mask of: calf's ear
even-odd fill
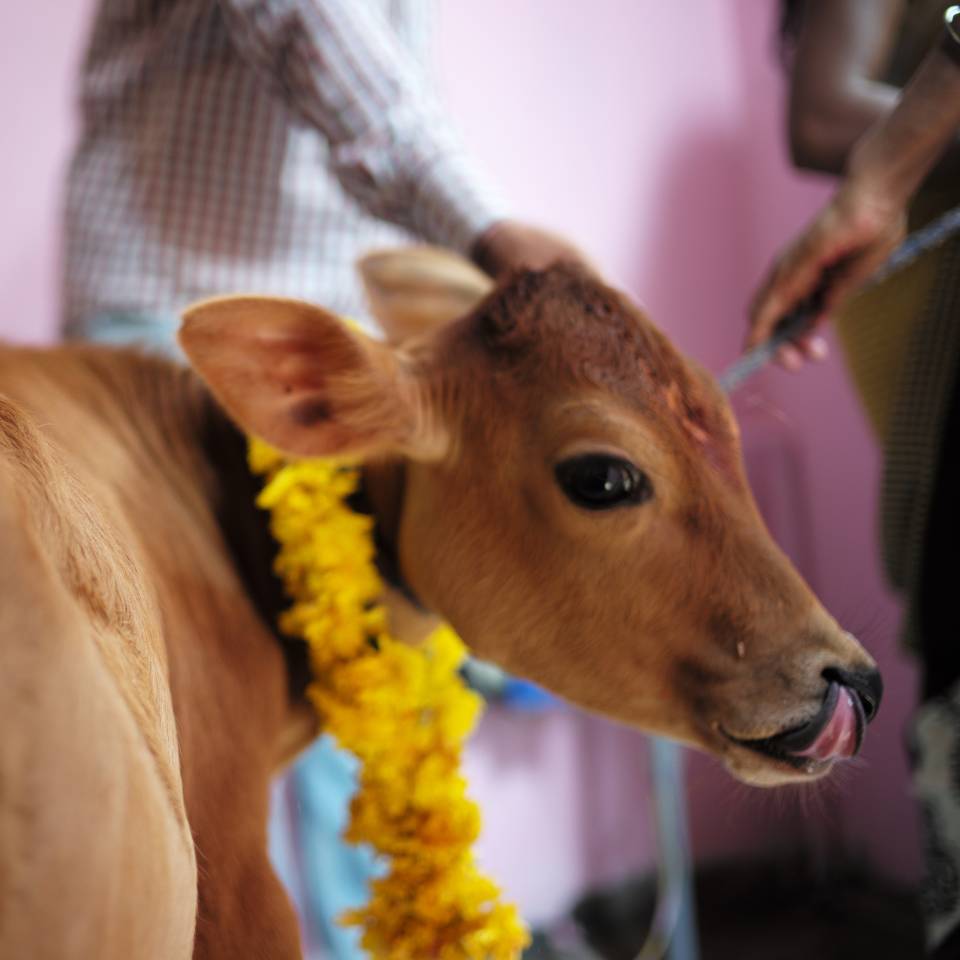
[[[220,403],[239,426],[285,452],[299,456],[349,455],[361,458],[401,454],[418,460],[441,457],[446,447],[446,434],[434,402],[428,374],[391,346],[366,336],[323,309],[295,300],[238,295],[199,302],[185,311],[179,337],[180,346]]]
[[[405,248],[375,252],[363,257],[357,264],[364,286],[371,312],[380,324],[389,340],[399,343],[466,315],[493,289],[493,281],[468,261],[450,251],[428,246],[412,246]]]

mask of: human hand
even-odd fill
[[[537,227],[514,220],[500,220],[487,229],[476,241],[471,252],[472,258],[478,266],[495,279],[521,268],[542,269],[557,261],[579,263],[589,266],[587,259],[579,249],[561,236]]]
[[[798,370],[804,360],[819,360],[827,355],[826,341],[814,331],[880,267],[902,240],[906,231],[906,199],[893,196],[889,191],[875,186],[868,180],[851,177],[810,225],[785,251],[774,264],[755,297],[750,312],[750,325],[745,345],[748,349],[768,339],[780,319],[813,294],[820,284],[824,284],[822,306],[810,331],[778,351],[778,361],[788,369]]]

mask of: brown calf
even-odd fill
[[[475,651],[589,709],[715,752],[739,777],[758,784],[811,779],[854,752],[879,699],[879,680],[869,656],[824,611],[768,536],[744,482],[734,421],[711,379],[680,357],[639,311],[616,292],[571,267],[520,275],[456,321],[484,291],[477,277],[428,253],[368,262],[375,302],[398,344],[375,342],[307,303],[246,297],[210,301],[189,311],[181,340],[200,375],[134,352],[89,348],[0,352],[0,956],[43,958],[298,958],[297,926],[266,855],[267,790],[271,774],[316,732],[303,698],[302,650],[276,636],[271,625],[283,602],[270,572],[271,547],[244,462],[244,439],[229,420],[296,455],[362,455],[365,491],[378,522],[384,555],[422,604],[448,619]],[[398,596],[394,603],[399,628],[416,635],[424,619]],[[397,327],[430,327],[411,339]]]

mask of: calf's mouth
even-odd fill
[[[872,671],[856,674],[847,674],[840,671],[828,671],[824,674],[827,684],[823,699],[815,714],[801,724],[784,730],[772,736],[758,739],[741,738],[726,734],[728,739],[740,746],[785,764],[803,773],[816,773],[838,760],[851,758],[859,752],[866,726],[875,717],[882,695],[882,682],[878,672]]]

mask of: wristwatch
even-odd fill
[[[945,30],[942,47],[943,51],[960,66],[960,5],[952,5],[945,12]]]

